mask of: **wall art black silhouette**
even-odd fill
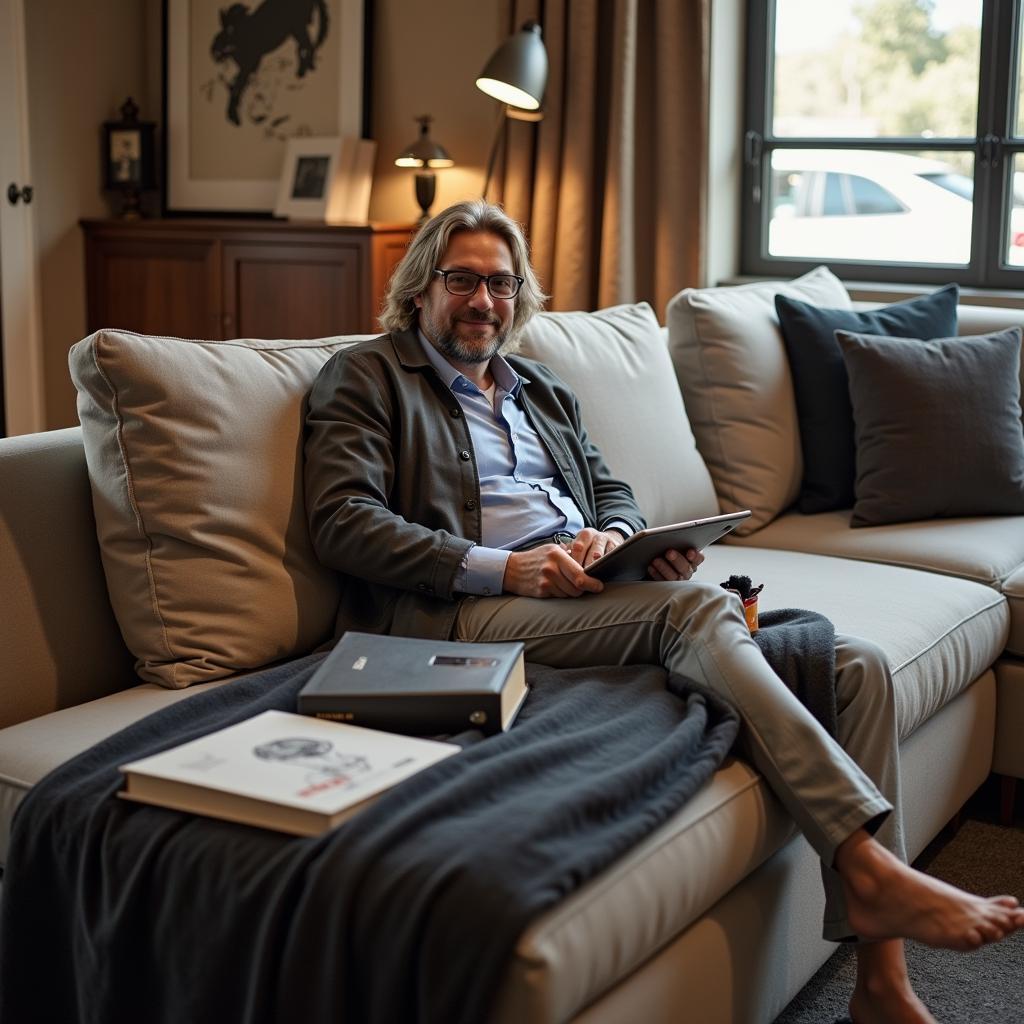
[[[211,55],[218,64],[233,62],[237,67],[237,73],[229,86],[229,98],[226,117],[234,125],[240,125],[239,104],[263,58],[275,50],[290,37],[295,39],[298,55],[296,77],[300,79],[315,69],[316,52],[327,38],[330,22],[325,0],[266,0],[252,11],[243,3],[235,3],[220,12],[221,29],[214,38],[211,47]],[[311,40],[310,27],[315,15],[318,22],[316,41]]]

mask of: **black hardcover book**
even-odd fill
[[[463,643],[350,632],[345,633],[298,695],[297,709],[300,713],[371,728],[416,735],[432,735],[478,729],[489,735],[509,728],[527,695],[523,643]]]

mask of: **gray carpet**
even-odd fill
[[[1024,933],[1019,932],[1006,940],[969,954],[934,949],[908,942],[907,957],[910,975],[920,997],[942,1024],[1024,1024]],[[1005,828],[984,820],[967,820],[951,838],[936,840],[915,863],[917,867],[968,890],[988,894],[1010,893],[1024,899],[1024,827]],[[776,1020],[776,1024],[831,1024],[845,1015],[855,979],[855,958],[852,948],[841,946]]]

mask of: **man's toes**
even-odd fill
[[[1019,908],[1019,900],[1015,897],[1011,895],[1002,895],[994,898],[994,902],[995,902],[1004,907],[1011,909],[1015,909]]]
[[[997,942],[1005,937],[1005,930],[995,921],[987,921],[981,925],[977,929],[985,943],[990,943]]]

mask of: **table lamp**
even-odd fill
[[[430,138],[429,127],[433,118],[429,115],[422,115],[415,118],[421,127],[419,135],[395,160],[395,165],[401,167],[428,168],[415,174],[415,195],[422,212],[417,224],[425,223],[429,218],[429,210],[434,200],[436,191],[436,176],[432,169],[454,166],[454,162],[443,147]]]

